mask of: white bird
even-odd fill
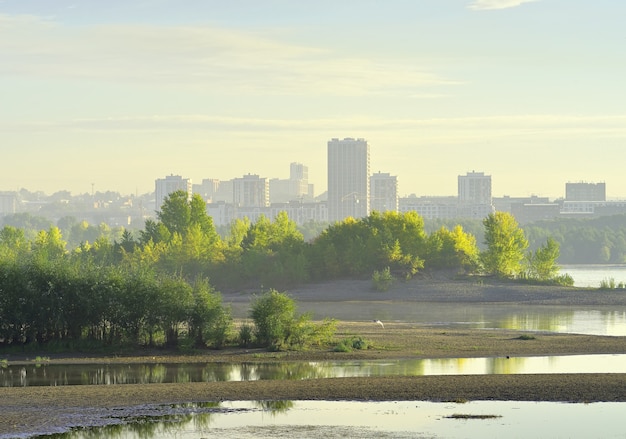
[[[375,320],[373,320],[373,322],[378,324],[381,325],[382,328],[384,328],[384,326],[383,322],[377,319]]]

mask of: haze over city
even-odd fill
[[[199,182],[204,178],[231,179],[251,172],[269,178],[287,178],[290,162],[306,163],[317,194],[327,189],[326,142],[332,138],[366,138],[371,146],[371,170],[397,175],[400,195],[456,195],[457,176],[476,169],[493,176],[493,196],[535,194],[554,198],[563,196],[565,181],[601,181],[607,184],[609,198],[626,198],[626,147],[626,101],[624,44],[626,4],[612,0],[391,0],[383,2],[357,0],[301,2],[288,1],[124,0],[0,0],[0,141],[3,167],[0,176],[0,192],[22,188],[50,193],[63,189],[82,194],[94,190],[144,193],[153,191],[155,179],[174,173]]]

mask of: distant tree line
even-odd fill
[[[189,345],[222,347],[232,332],[230,311],[222,305],[220,291],[281,289],[306,282],[343,278],[370,278],[383,271],[395,279],[407,279],[424,269],[451,269],[459,273],[479,274],[541,282],[570,282],[558,276],[559,242],[550,237],[531,251],[524,231],[510,214],[498,212],[482,221],[484,245],[480,249],[474,236],[458,224],[426,233],[423,219],[415,213],[375,212],[363,219],[348,218],[328,226],[310,242],[284,212],[271,221],[263,216],[254,223],[236,219],[224,235],[220,235],[206,211],[204,202],[198,194],[189,199],[184,191],[169,194],[156,220],[147,220],[144,229],[136,233],[122,229],[115,239],[100,233],[69,250],[59,226],[51,226],[29,238],[22,229],[7,225],[0,229],[0,343],[42,343],[88,341],[106,345],[124,343],[151,345],[179,346],[182,338]],[[298,333],[292,325],[290,341]]]

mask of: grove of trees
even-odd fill
[[[185,192],[174,192],[167,197],[156,220],[146,220],[145,228],[136,234],[124,229],[113,238],[95,234],[70,250],[59,228],[53,225],[28,238],[23,230],[10,225],[0,229],[0,344],[59,343],[70,345],[78,343],[182,346],[180,345],[221,347],[233,339],[232,318],[218,291],[283,289],[300,283],[350,277],[366,279],[384,270],[397,279],[407,279],[424,269],[450,269],[460,272],[545,282],[557,279],[558,240],[548,239],[534,251],[529,251],[525,234],[510,214],[497,212],[484,220],[484,248],[480,249],[475,237],[459,225],[449,228],[443,225],[430,233],[425,232],[423,219],[415,213],[375,212],[363,219],[350,218],[327,227],[314,239],[308,241],[284,212],[272,220],[262,217],[254,223],[244,220],[236,220],[223,236],[218,233],[199,195],[188,199]],[[271,328],[256,327],[256,341],[272,347],[305,344],[304,334],[314,334],[318,330],[286,309],[290,322],[287,338],[277,338]],[[280,318],[274,324],[284,327]]]

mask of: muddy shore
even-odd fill
[[[566,401],[573,402],[626,401],[626,374],[590,374],[527,375],[491,375],[336,378],[290,381],[221,382],[203,383],[90,386],[0,388],[0,437],[15,437],[62,428],[83,411],[94,410],[103,415],[116,408],[140,405],[229,400],[422,400],[442,401],[475,400]],[[626,338],[618,337],[544,333],[534,333],[530,339],[522,339],[519,331],[430,328],[408,323],[387,323],[383,329],[370,321],[339,323],[338,338],[358,335],[368,341],[369,349],[340,354],[327,348],[302,352],[272,353],[259,350],[233,349],[218,351],[204,351],[197,355],[187,356],[155,350],[136,352],[130,355],[95,357],[87,355],[15,354],[7,355],[0,352],[0,359],[7,359],[10,364],[30,363],[36,355],[49,357],[51,363],[214,362],[233,362],[317,361],[321,360],[467,357],[592,354],[622,354],[626,352]],[[619,307],[626,305],[626,296],[623,292],[519,286],[515,287],[494,284],[440,281],[436,279],[422,279],[415,282],[395,286],[387,293],[372,292],[369,282],[354,281],[302,287],[289,293],[299,302],[350,301],[356,303],[382,301],[420,301],[424,303],[443,302],[456,307],[472,301],[494,307],[503,302],[536,306]],[[239,293],[224,298],[233,302],[249,300],[249,294]]]

